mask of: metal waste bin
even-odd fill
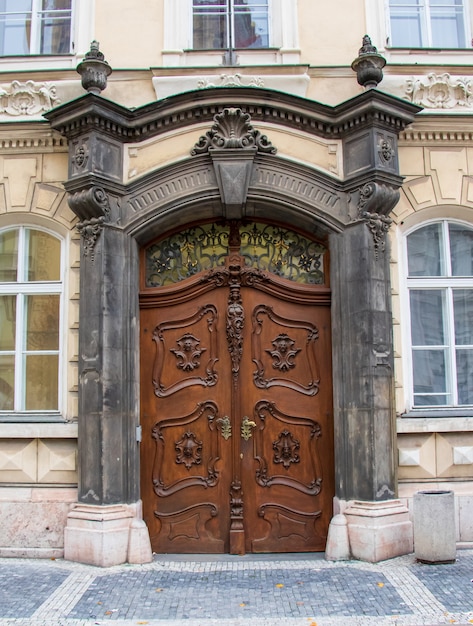
[[[456,543],[454,497],[453,491],[430,490],[428,491],[420,491],[414,494],[413,522],[414,540],[414,550],[416,559],[425,563],[453,563],[456,559]]]

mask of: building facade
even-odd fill
[[[100,565],[150,560],[152,552],[288,552],[325,550],[330,521],[339,513],[347,523],[352,556],[373,561],[412,551],[413,494],[422,490],[453,490],[457,546],[473,543],[473,172],[472,11],[470,2],[347,0],[334,4],[307,0],[157,0],[137,9],[102,0],[5,0],[0,6],[0,159],[2,164],[0,208],[0,556],[59,556]]]

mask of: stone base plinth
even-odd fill
[[[140,525],[140,548],[136,549],[136,527],[133,507],[123,504],[104,506],[77,504],[68,515],[64,538],[64,559],[104,567],[127,563],[131,536],[133,549],[132,562],[148,562],[152,559],[151,548],[141,545],[146,542]]]
[[[399,499],[377,502],[353,501],[344,512],[347,520],[350,549],[353,558],[374,563],[413,552],[413,530],[412,523],[409,519],[408,509]]]

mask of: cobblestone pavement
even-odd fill
[[[276,555],[239,557],[157,556],[153,563],[140,566],[125,565],[104,569],[58,560],[0,559],[0,625],[35,626],[87,626],[93,624],[115,626],[146,624],[153,626],[401,626],[435,626],[443,624],[473,624],[473,550],[462,550],[457,553],[457,563],[445,565],[422,565],[410,555],[375,564],[354,561],[331,563],[324,560],[323,555]]]

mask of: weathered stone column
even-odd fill
[[[352,556],[374,562],[412,550],[412,530],[405,507],[396,498],[395,435],[393,352],[389,257],[387,234],[391,220],[387,215],[399,196],[396,189],[382,184],[368,183],[359,190],[358,219],[341,234],[330,237],[333,297],[334,400],[335,420],[336,495],[343,511],[347,517]],[[382,207],[385,213],[377,212]]]
[[[80,324],[79,341],[79,502],[69,515],[65,533],[65,559],[105,566],[127,562],[143,562],[151,559],[147,529],[141,519],[141,505],[139,499],[139,433],[137,360],[138,356],[137,323],[138,305],[137,296],[138,268],[136,244],[112,219],[114,203],[102,187],[94,186],[71,195],[70,206],[81,217],[87,216],[77,225],[81,235]]]

